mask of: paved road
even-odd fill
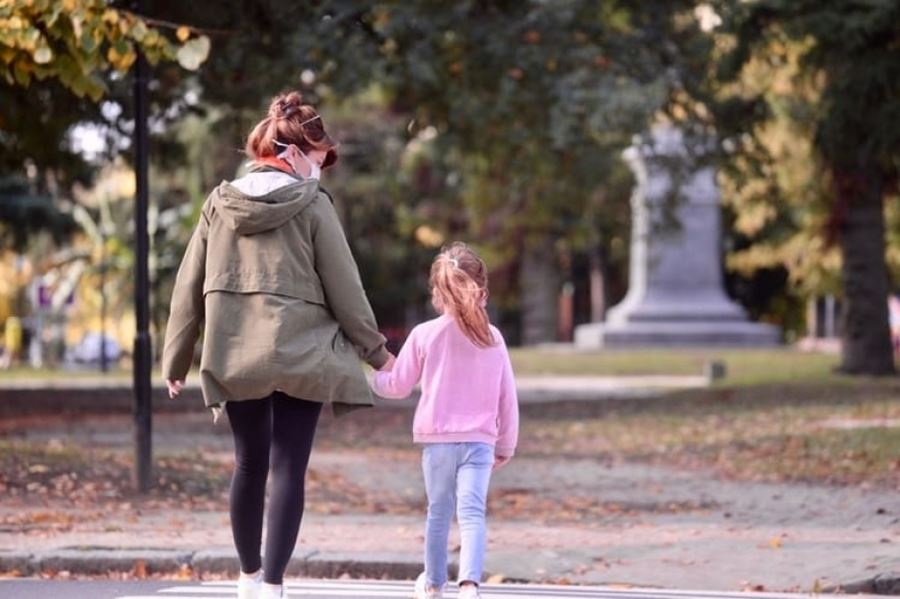
[[[232,582],[183,583],[170,581],[136,582],[110,581],[51,581],[22,579],[0,581],[0,599],[233,599],[236,595],[236,584]],[[773,599],[780,598],[801,599],[807,595],[764,593],[738,593],[633,589],[622,589],[607,587],[528,585],[484,585],[482,592],[483,599],[582,599],[587,598],[610,599]],[[356,581],[288,580],[289,597],[297,599],[387,599],[411,597],[412,582],[405,581]],[[457,597],[454,588],[444,596],[450,599]],[[854,599],[866,596],[856,595]]]

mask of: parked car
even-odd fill
[[[69,355],[72,361],[82,363],[99,363],[101,359],[101,347],[104,336],[99,333],[92,332],[84,335],[80,342],[70,349]],[[105,336],[105,354],[108,361],[113,362],[118,360],[122,354],[122,349],[118,342],[109,336]]]

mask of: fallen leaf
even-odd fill
[[[145,560],[135,560],[134,566],[132,570],[132,574],[134,577],[142,580],[147,578],[147,568]]]
[[[182,564],[179,569],[176,575],[175,574],[175,579],[180,580],[191,580],[193,577],[193,572],[191,566],[188,564]]]

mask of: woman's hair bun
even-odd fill
[[[323,122],[314,107],[303,103],[303,97],[300,92],[291,91],[277,96],[270,103],[268,113],[264,119],[255,125],[247,139],[245,147],[246,154],[255,160],[277,156],[275,141],[287,144],[295,144],[302,152],[307,153],[313,150],[319,150],[327,153],[321,167],[327,168],[337,161],[336,143],[327,133]]]
[[[270,106],[269,115],[277,119],[284,119],[292,117],[299,111],[303,105],[302,95],[296,91],[286,94],[275,98]]]

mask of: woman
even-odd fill
[[[162,360],[163,373],[173,399],[181,391],[202,322],[204,335],[199,378],[205,402],[217,419],[222,407],[227,412],[235,443],[235,467],[230,490],[230,512],[233,535],[241,566],[237,595],[242,599],[286,597],[281,580],[294,548],[303,511],[304,481],[321,405],[329,402],[337,415],[373,403],[359,360],[363,357],[373,368],[390,368],[394,358],[386,350],[331,198],[319,185],[320,170],[334,165],[338,155],[318,113],[295,92],[274,98],[267,115],[250,133],[245,150],[253,161],[252,172],[232,182],[223,182],[208,197],[176,278]],[[269,506],[265,559],[260,556],[265,492],[270,463],[273,478]]]

